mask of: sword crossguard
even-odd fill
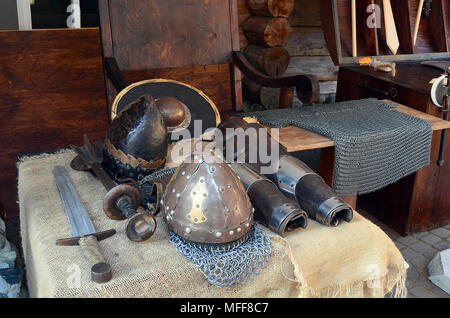
[[[58,239],[56,242],[57,245],[68,246],[76,246],[81,244],[79,242],[82,237],[74,237],[70,238]],[[112,236],[116,233],[116,229],[110,229],[108,230],[107,230],[91,234],[91,235],[88,236],[93,236],[98,240],[96,241],[101,241],[108,238]]]
[[[105,231],[95,233],[85,236],[79,237],[75,237],[63,239],[58,239],[56,242],[57,245],[68,246],[75,246],[79,245],[84,255],[91,264],[95,264],[91,268],[91,278],[93,282],[100,283],[106,283],[112,279],[112,270],[110,264],[108,264],[103,256],[100,248],[98,242],[105,239],[110,237],[116,233],[116,229],[110,229]]]

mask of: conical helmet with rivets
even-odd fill
[[[171,230],[185,240],[207,247],[214,246],[233,247],[245,241],[253,224],[253,209],[249,198],[239,178],[226,162],[213,154],[206,156],[200,152],[187,158],[175,172],[166,188],[162,198],[161,203],[165,218]]]

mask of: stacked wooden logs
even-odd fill
[[[284,47],[287,43],[291,33],[292,29],[287,19],[294,8],[294,0],[246,0],[246,5],[249,15],[242,24],[242,30],[248,42],[248,46],[243,51],[246,57],[252,65],[260,71],[270,76],[274,77],[283,76],[288,67],[290,59],[289,53]],[[253,82],[245,77],[242,82],[243,92],[244,98],[248,101],[262,105],[265,109],[270,109],[278,107],[280,89],[263,87]]]

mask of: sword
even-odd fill
[[[103,283],[111,280],[112,276],[111,266],[106,263],[99,246],[98,242],[111,236],[117,232],[113,229],[100,232],[96,232],[87,212],[75,189],[65,168],[61,166],[54,166],[53,173],[58,190],[74,236],[73,238],[60,239],[56,241],[56,245],[62,245],[66,246],[79,245],[84,255],[90,262],[94,264],[91,268],[91,278],[94,282]]]
[[[399,41],[394,18],[390,0],[383,0],[383,5],[385,25],[386,41],[387,45],[394,55],[396,55],[399,47]]]

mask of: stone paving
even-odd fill
[[[450,295],[438,287],[428,280],[428,272],[427,267],[432,258],[440,251],[450,249],[450,225],[427,231],[411,234],[407,236],[402,236],[367,213],[358,209],[359,213],[366,217],[381,228],[394,242],[402,254],[409,266],[406,285],[408,290],[408,298],[450,298]]]

